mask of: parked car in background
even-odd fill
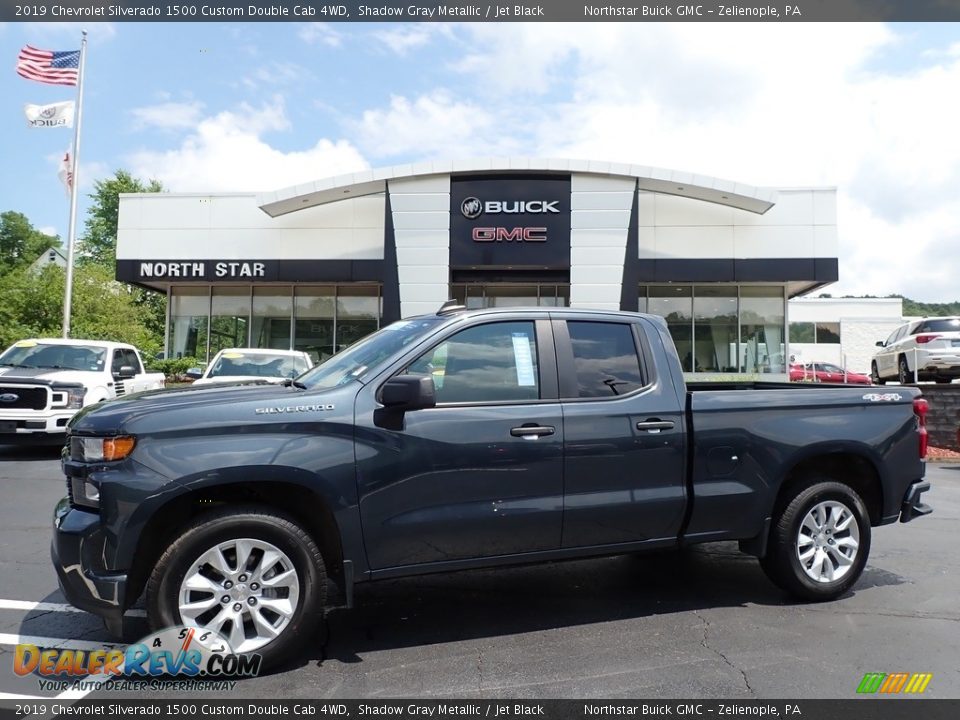
[[[205,370],[194,368],[187,371],[187,376],[195,380],[194,385],[202,385],[220,383],[227,384],[255,380],[263,380],[277,383],[294,378],[314,366],[312,360],[307,352],[286,350],[247,348],[228,348],[220,351],[207,366]]]
[[[842,383],[871,385],[870,377],[861,373],[856,373],[849,371],[844,372],[843,368],[831,363],[815,362],[802,364],[791,364],[789,370],[789,377],[790,381],[824,382],[829,383]]]
[[[24,339],[15,343],[0,355],[0,441],[15,444],[34,442],[63,444],[68,421],[83,407],[133,393],[165,387],[165,379],[163,373],[146,373],[139,353],[132,345],[112,342],[74,339]]]
[[[876,343],[880,349],[875,353],[871,365],[871,376],[875,384],[883,384],[889,380],[896,380],[903,384],[912,382],[933,380],[939,383],[948,383],[960,376],[960,317],[927,318],[906,323],[900,327],[885,340]]]

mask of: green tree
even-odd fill
[[[115,271],[116,249],[119,213],[119,194],[124,193],[146,193],[163,192],[161,182],[152,179],[146,182],[134,177],[127,171],[119,168],[111,178],[95,181],[94,192],[89,195],[92,201],[85,224],[85,232],[79,240],[79,266],[97,265],[109,271],[112,280]],[[151,345],[162,349],[166,314],[166,297],[161,293],[128,286],[131,298],[141,322],[155,338]]]
[[[58,237],[47,235],[34,228],[25,215],[19,212],[8,211],[0,214],[0,274],[4,274],[12,270],[30,265],[45,251],[52,247],[60,246],[60,241]]]
[[[109,179],[95,181],[95,191],[89,195],[92,201],[85,224],[85,232],[79,240],[79,249],[83,263],[95,263],[113,269],[116,257],[116,246],[119,210],[119,194],[124,193],[148,193],[161,192],[163,188],[160,182],[152,179],[146,182],[132,176],[127,171],[120,169]]]
[[[113,272],[99,265],[89,264],[76,268],[74,276],[71,335],[78,338],[121,341],[135,344],[147,357],[161,349],[158,339],[145,322],[134,298],[134,289],[113,279]],[[0,277],[0,345],[6,347],[16,340],[28,337],[59,337],[61,333],[62,311],[65,282],[65,271],[57,266],[48,266],[38,273],[32,273],[25,269],[16,270]]]

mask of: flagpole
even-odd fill
[[[68,235],[67,260],[62,333],[64,338],[69,338],[71,326],[72,294],[76,231],[77,200],[79,180],[79,164],[83,98],[83,88],[87,35],[87,31],[82,31],[83,38],[80,52],[77,89],[77,100],[74,133],[70,203]]]

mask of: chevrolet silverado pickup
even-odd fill
[[[103,617],[109,630],[122,634],[124,612],[143,595],[152,628],[182,625],[219,632],[235,652],[257,652],[270,665],[307,638],[323,613],[328,576],[337,583],[350,607],[355,583],[461,569],[628,553],[717,541],[739,541],[741,550],[757,557],[768,578],[792,595],[814,601],[839,597],[855,584],[868,559],[872,528],[924,515],[925,402],[917,389],[747,382],[687,384],[664,320],[644,314],[549,308],[469,310],[446,304],[438,313],[392,323],[286,384],[191,388],[149,393],[84,409],[72,420],[62,458],[68,493],[55,509],[52,559],[68,601]]]

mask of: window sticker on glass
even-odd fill
[[[523,387],[536,386],[536,381],[529,337],[524,333],[513,333],[512,338],[518,385]]]

